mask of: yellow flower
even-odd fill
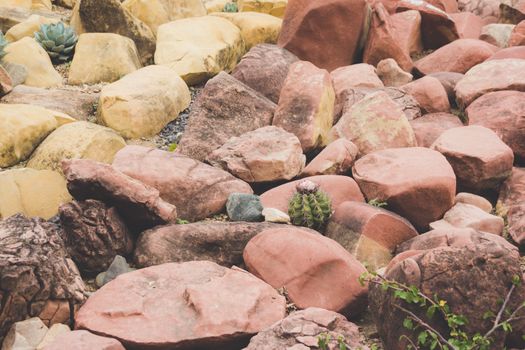
[[[444,307],[445,306],[447,302],[444,300],[440,300],[439,302],[439,306],[442,307]]]

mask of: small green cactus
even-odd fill
[[[233,2],[232,2],[225,4],[223,11],[224,12],[238,12],[238,8],[237,3]]]
[[[288,213],[293,224],[297,226],[303,226],[318,230],[324,228],[332,213],[331,206],[331,200],[325,193],[319,190],[319,186],[311,181],[306,180],[299,183],[296,187],[297,192],[294,195],[290,201],[289,206]]]
[[[0,60],[7,54],[5,51],[5,49],[9,43],[5,38],[5,37],[2,31],[0,31]]]
[[[70,27],[65,26],[63,22],[57,22],[59,23],[47,24],[42,24],[39,32],[34,33],[35,38],[40,45],[47,51],[53,62],[67,62],[73,54],[73,51],[78,40],[78,38],[74,30]]]

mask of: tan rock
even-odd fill
[[[206,8],[201,0],[125,0],[122,4],[123,7],[127,9],[136,17],[150,27],[154,34],[156,34],[159,26],[166,23],[182,18],[204,16],[207,12]]]
[[[72,10],[71,16],[70,19],[70,24],[77,34],[78,35],[85,33],[86,33],[86,30],[81,20],[79,11],[80,7],[80,0],[75,0],[76,2]]]
[[[189,85],[193,85],[213,76],[224,70],[228,72],[232,70],[240,58],[245,52],[245,46],[239,28],[226,19],[215,16],[203,16],[177,20],[160,26],[157,35],[157,49],[155,53],[155,63],[173,68]]]
[[[507,47],[513,30],[516,25],[510,24],[497,23],[493,23],[487,25],[482,28],[481,33],[479,39],[487,42],[498,47],[503,48]]]
[[[37,317],[32,318],[14,323],[11,327],[2,345],[2,350],[23,350],[34,349],[44,337],[49,328]]]
[[[58,86],[62,84],[62,77],[54,68],[48,53],[32,38],[26,37],[16,42],[9,44],[5,50],[8,54],[3,58],[3,62],[23,65],[26,69],[28,74],[24,84],[29,86],[50,88]]]
[[[456,203],[450,210],[446,212],[443,219],[430,224],[431,229],[444,229],[452,227],[461,228],[472,228],[481,231],[499,235],[503,234],[504,222],[503,218],[488,213],[474,205],[462,203]]]
[[[25,37],[33,37],[35,32],[39,31],[42,24],[46,24],[55,23],[59,21],[58,19],[50,18],[34,14],[29,17],[28,19],[12,27],[6,32],[5,37],[9,42],[14,42],[19,40]]]
[[[98,122],[115,130],[126,138],[136,138],[153,136],[160,132],[165,125],[178,117],[179,113],[188,107],[191,99],[188,87],[175,71],[168,67],[152,65],[138,70],[111,84],[104,87],[101,92],[98,111]]]
[[[67,333],[71,331],[69,327],[67,325],[59,323],[56,323],[51,326],[40,343],[38,345],[35,350],[43,350],[45,347],[53,342],[57,336]]]
[[[27,165],[28,167],[36,169],[47,169],[62,172],[61,163],[63,159],[81,158],[90,159],[105,163],[111,163],[116,152],[126,145],[125,141],[111,129],[88,122],[80,121],[64,125],[60,127],[47,137],[45,141],[38,147],[32,155]]]
[[[380,61],[377,65],[377,74],[384,84],[386,86],[394,87],[398,87],[407,84],[411,82],[413,78],[412,74],[406,72],[400,68],[396,61],[392,58],[388,58]]]
[[[28,158],[33,151],[58,125],[54,112],[48,110],[37,106],[18,104],[9,105],[5,104],[0,104],[0,135],[2,135],[2,140],[0,144],[0,167],[8,167]]]
[[[488,213],[491,213],[493,208],[491,203],[486,199],[483,197],[473,194],[465,192],[461,192],[456,195],[455,200],[455,204],[460,203],[468,204],[473,205],[479,208]]]
[[[69,74],[69,84],[77,85],[84,84],[94,84],[102,82],[113,82],[130,73],[140,68],[141,66],[136,47],[134,43],[131,39],[117,34],[109,33],[87,33],[79,36]]]
[[[71,197],[68,192],[64,178],[57,172],[46,170],[37,170],[26,168],[8,170],[0,173],[0,218],[7,218],[17,213],[21,213],[28,217],[40,217],[46,219],[53,217],[58,213],[58,209],[61,205],[70,201]]]
[[[226,4],[232,2],[229,0],[203,0],[204,5],[207,11],[207,13],[219,12],[223,11],[224,7]]]
[[[32,4],[31,9],[34,10],[52,10],[52,1],[50,0],[32,0]]]
[[[274,115],[273,124],[293,133],[298,137],[305,152],[312,150],[320,146],[328,145],[328,134],[333,123],[335,102],[335,92],[332,81],[328,71],[318,68],[308,61],[299,61],[292,64],[282,89],[278,105]]]
[[[211,15],[222,17],[227,19],[237,26],[241,31],[241,35],[245,43],[246,51],[259,44],[265,43],[274,44],[276,43],[282,27],[282,20],[274,16],[262,13],[252,12],[242,12],[234,13],[218,12]]]
[[[239,137],[233,137],[222,146],[212,152],[208,158],[210,164],[228,171],[238,178],[248,182],[266,182],[280,180],[290,180],[299,174],[304,167],[306,158],[303,154],[299,139],[293,134],[274,126],[267,126],[244,134]]]
[[[248,11],[253,12],[258,12],[267,13],[274,16],[282,18],[286,9],[288,0],[238,0],[239,11],[244,12]]]
[[[30,10],[52,10],[52,5],[51,0],[0,0],[0,6],[13,7],[19,7],[24,8]]]

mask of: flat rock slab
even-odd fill
[[[194,349],[227,349],[238,348],[247,342],[251,336],[279,321],[285,316],[285,299],[270,286],[243,270],[225,268],[211,262],[201,261],[200,262],[174,263],[159,265],[121,275],[93,294],[79,311],[76,317],[76,328],[115,338],[121,341],[126,348],[147,350]]]

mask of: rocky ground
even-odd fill
[[[0,305],[0,342],[2,350],[132,350],[211,349],[286,350],[525,349],[525,274],[525,6],[516,0],[309,0],[0,0]]]

